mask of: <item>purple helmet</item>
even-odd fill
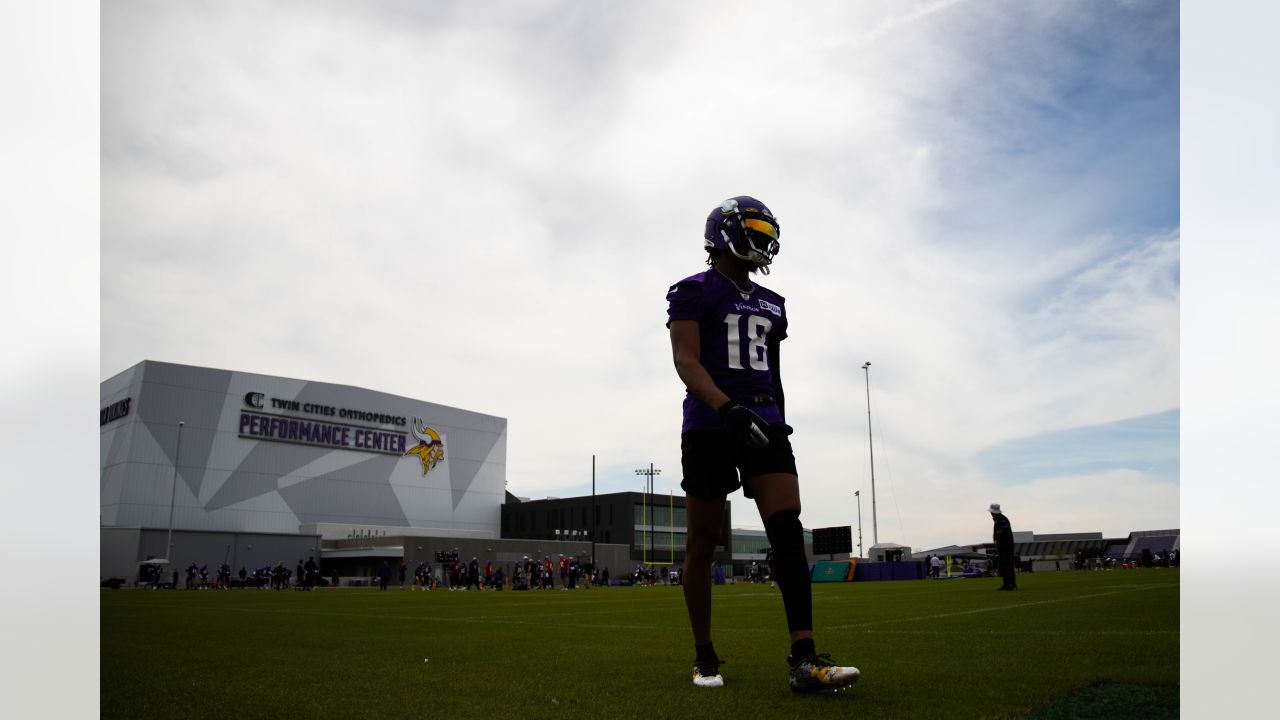
[[[779,240],[780,228],[771,211],[761,201],[749,196],[737,196],[726,200],[708,214],[704,236],[704,248],[711,253],[728,251],[738,258],[753,264],[764,274],[768,274],[768,267],[780,248]]]

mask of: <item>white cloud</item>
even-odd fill
[[[1007,515],[1017,519],[1017,529],[1034,530],[1039,533],[1078,532],[1085,530],[1102,531],[1105,537],[1123,537],[1135,529],[1153,530],[1178,527],[1179,512],[1178,487],[1132,470],[1117,470],[1085,476],[1048,478],[1025,485],[1002,489],[991,502],[1000,502]]]
[[[660,489],[678,482],[680,385],[670,364],[663,296],[669,283],[700,270],[702,220],[722,197],[749,192],[767,201],[782,219],[783,251],[766,283],[788,297],[792,324],[783,364],[809,526],[854,523],[853,488],[867,488],[866,410],[861,363],[871,359],[878,485],[891,490],[880,516],[915,546],[962,540],[941,520],[958,497],[990,495],[992,483],[971,468],[974,452],[1012,438],[1177,407],[1178,227],[1113,213],[1117,181],[1176,175],[1176,142],[1171,166],[1139,155],[1101,169],[1066,162],[1082,152],[1114,148],[1158,118],[1141,103],[1117,118],[1057,117],[1071,108],[1062,87],[1094,77],[1089,52],[1063,52],[1056,33],[1099,29],[1097,9],[937,2],[905,12],[896,4],[828,3],[799,12],[784,4],[598,7],[575,3],[537,5],[282,3],[236,6],[126,2],[103,7],[102,238],[102,376],[148,358],[352,384],[509,417],[508,480],[518,495],[569,494],[589,488],[591,454],[598,455],[603,487],[638,489],[632,469],[653,462],[664,468]],[[1126,29],[1096,62],[1136,99],[1176,91],[1177,75],[1154,82],[1124,50],[1160,42]],[[1055,63],[1037,67],[985,51],[1001,43]],[[1151,217],[1168,197],[1135,194]],[[738,524],[759,526],[739,497]],[[1092,497],[1075,500],[1086,519]],[[1057,152],[1049,136],[1071,141]]]

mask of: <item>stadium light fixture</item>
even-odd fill
[[[858,511],[858,520],[859,540],[858,544],[859,550],[859,560],[863,557],[862,523],[860,499],[860,491],[855,491],[855,498],[857,499]]]
[[[868,434],[870,458],[872,501],[873,527],[873,545],[878,544],[878,530],[874,476],[874,454],[872,436],[871,415],[871,411],[869,391],[869,368],[872,364],[867,360],[862,367],[866,380],[867,409],[868,417]]]
[[[647,487],[645,501],[647,501],[648,496],[652,496],[654,492],[654,476],[661,474],[661,469],[655,469],[651,462],[648,469],[640,468],[635,470],[635,475],[643,475],[647,476]],[[647,544],[651,555],[653,551],[653,538],[655,525],[653,514],[649,512],[649,535]]]
[[[591,521],[592,521],[590,538],[591,544],[591,563],[594,564],[594,560],[596,549],[597,518],[599,513],[596,503],[596,457],[594,453],[592,456],[592,484]]]

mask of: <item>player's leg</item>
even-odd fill
[[[998,562],[1003,583],[1000,589],[1005,590],[1016,589],[1016,575],[1015,575],[1013,554],[1010,550],[1009,552],[999,552],[998,557]]]
[[[819,655],[813,640],[812,595],[808,563],[804,548],[803,529],[799,519],[801,505],[797,477],[794,471],[794,458],[790,458],[789,472],[772,472],[754,475],[743,484],[755,500],[773,551],[774,565],[787,619],[792,651],[788,659],[791,670],[789,679],[793,691],[803,692],[844,687],[858,680],[860,673],[856,667],[834,665],[827,654]],[[773,466],[778,468],[780,461],[774,461]],[[789,446],[785,455],[790,456]]]
[[[704,645],[711,642],[710,621],[711,595],[711,584],[710,569],[715,548],[721,536],[725,497],[705,500],[690,496],[686,498],[688,524],[684,570],[686,580],[683,586],[683,591],[690,618],[695,644]]]
[[[695,645],[694,684],[704,687],[717,687],[724,684],[718,670],[719,661],[711,644],[711,567],[714,550],[721,536],[725,497],[702,499],[687,495],[687,533],[683,591]]]
[[[781,587],[791,641],[793,645],[799,641],[812,638],[812,605],[807,558],[804,551],[803,530],[799,520],[801,506],[797,476],[790,473],[769,473],[756,476],[746,481],[746,486],[755,501],[773,551],[778,583]]]
[[[711,567],[714,551],[724,531],[722,526],[727,493],[738,488],[738,473],[732,462],[734,449],[726,433],[702,430],[694,430],[682,434],[681,445],[683,478],[681,484],[687,499],[687,530],[684,572],[686,581],[682,587],[695,644],[694,684],[703,687],[719,687],[724,683],[719,670],[720,661],[711,643]]]

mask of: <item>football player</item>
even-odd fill
[[[711,211],[705,223],[704,244],[710,269],[679,281],[668,289],[668,324],[675,368],[687,391],[683,402],[682,451],[683,488],[687,496],[688,527],[683,590],[695,644],[694,684],[699,687],[721,687],[723,680],[711,637],[710,565],[721,528],[726,496],[741,487],[745,497],[754,499],[771,545],[790,635],[789,680],[793,692],[843,688],[860,678],[858,668],[834,665],[827,654],[818,655],[813,638],[811,590],[800,515],[801,508],[797,472],[784,413],[784,396],[779,369],[779,346],[788,329],[784,297],[752,281],[751,273],[767,274],[779,247],[779,224],[767,206],[751,196],[737,196],[726,200]]]

